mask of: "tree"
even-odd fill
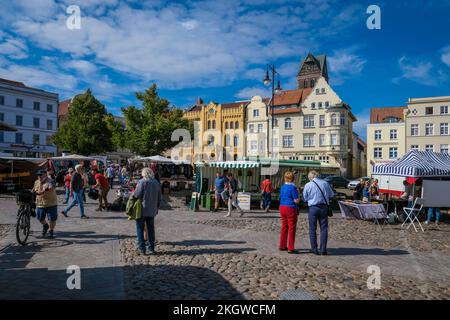
[[[157,88],[156,84],[154,84],[144,92],[136,94],[137,99],[142,101],[142,108],[131,106],[121,109],[126,119],[126,138],[127,148],[139,155],[146,156],[159,155],[178,144],[178,141],[171,141],[172,132],[176,129],[187,129],[192,132],[192,126],[186,119],[182,118],[182,110],[174,108],[170,108],[170,102],[167,100],[158,96]]]
[[[119,150],[120,149],[124,149],[126,146],[126,135],[125,137],[126,132],[124,123],[123,123],[116,119],[113,115],[109,114],[105,117],[105,120],[107,124],[107,126],[110,131],[112,135],[112,143],[115,151]]]
[[[61,148],[71,152],[83,155],[99,154],[113,150],[112,134],[107,125],[105,118],[107,115],[106,107],[98,101],[92,94],[89,88],[84,94],[76,96],[72,102],[68,112],[68,120],[61,126],[53,137],[56,144]]]

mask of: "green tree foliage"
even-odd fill
[[[75,97],[69,109],[67,121],[61,126],[53,137],[54,141],[59,147],[72,153],[85,155],[98,154],[113,150],[112,134],[105,120],[107,113],[105,106],[98,101],[92,94],[89,88],[85,93]]]
[[[182,110],[170,107],[169,101],[158,96],[157,88],[156,84],[154,84],[144,92],[136,94],[137,99],[142,102],[142,108],[131,106],[121,109],[126,119],[126,147],[133,152],[142,156],[146,156],[159,155],[172,148],[179,143],[177,141],[171,141],[172,132],[176,129],[188,129],[192,132],[192,126],[186,119],[182,118],[183,113]]]
[[[126,138],[125,133],[126,135],[125,125],[124,123],[116,119],[113,115],[109,114],[105,117],[105,120],[107,124],[107,126],[110,131],[112,135],[112,141],[114,148],[114,150],[124,149],[126,146]]]

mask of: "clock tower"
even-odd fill
[[[309,53],[306,58],[302,62],[297,77],[297,81],[298,89],[308,88],[312,88],[320,77],[324,77],[327,82],[329,81],[328,74],[327,61],[325,55],[320,55],[316,57]]]

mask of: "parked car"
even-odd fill
[[[333,174],[329,174],[328,172],[328,174],[324,173],[320,174],[318,176],[319,179],[325,179],[326,177],[333,176]]]
[[[364,181],[369,181],[370,179],[371,178],[366,176],[364,177],[363,177],[353,180],[348,183],[347,188],[351,190],[354,190],[359,183],[360,179],[364,179]]]
[[[349,180],[343,177],[339,176],[329,176],[324,179],[324,180],[328,182],[332,187],[337,188],[346,188],[349,182]]]

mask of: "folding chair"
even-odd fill
[[[424,230],[418,218],[419,215],[423,207],[424,200],[421,198],[416,198],[412,206],[413,207],[404,207],[403,209],[405,213],[407,216],[405,220],[402,225],[402,227],[409,221],[407,220],[411,221],[407,227],[408,230],[411,226],[411,224],[417,233],[418,231],[415,225],[415,221],[419,225],[423,233],[425,231]]]

